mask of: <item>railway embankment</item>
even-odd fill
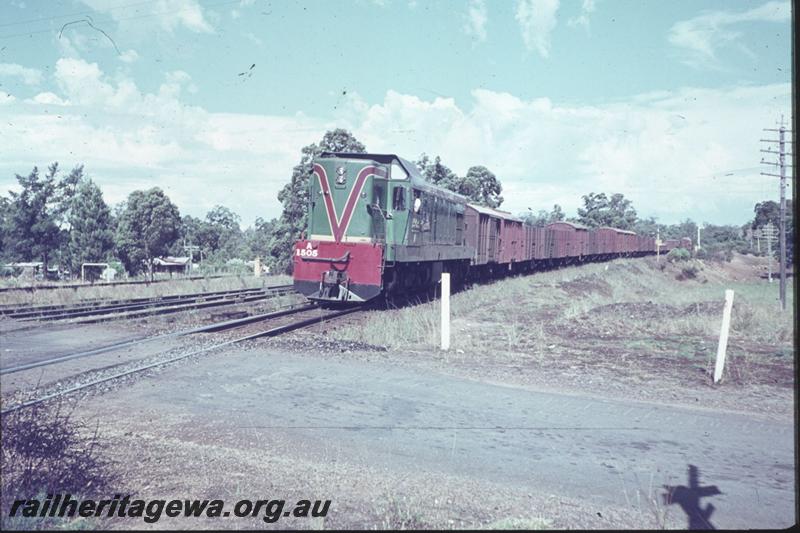
[[[756,258],[736,255],[732,262],[669,262],[663,258],[627,259],[571,267],[498,281],[452,295],[452,338],[450,351],[439,351],[439,301],[382,312],[375,312],[355,325],[326,332],[328,339],[368,344],[381,348],[377,351],[345,349],[350,355],[424,367],[485,381],[554,391],[617,397],[622,394],[639,400],[754,413],[769,417],[790,418],[794,384],[794,342],[792,301],[784,314],[780,311],[777,286],[760,277],[763,264]],[[711,384],[726,288],[735,291],[726,367],[721,384]]]

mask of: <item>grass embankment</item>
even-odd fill
[[[567,383],[572,376],[585,383],[587,376],[627,383],[652,383],[672,379],[677,383],[693,387],[707,384],[713,368],[720,328],[725,289],[735,290],[725,382],[743,385],[760,384],[782,387],[793,387],[793,309],[791,280],[788,287],[788,311],[781,313],[778,300],[778,284],[759,279],[757,267],[746,263],[743,276],[742,257],[729,264],[694,262],[698,270],[694,278],[685,279],[685,263],[668,264],[662,256],[660,264],[653,258],[625,259],[565,268],[494,282],[451,296],[452,348],[448,353],[439,353],[439,301],[373,315],[356,327],[334,332],[336,338],[386,346],[391,349],[432,354],[451,367],[481,368],[488,378],[520,374],[548,375]]]
[[[148,284],[126,284],[104,285],[100,283],[83,285],[72,287],[26,291],[10,291],[0,293],[0,305],[11,304],[45,305],[50,304],[72,304],[87,300],[120,300],[136,298],[149,298],[173,295],[223,291],[290,284],[292,279],[284,274],[258,278],[251,276],[236,276],[192,279],[186,278]]]

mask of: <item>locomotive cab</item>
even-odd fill
[[[313,301],[355,303],[371,300],[383,291],[382,278],[387,240],[392,241],[395,237],[394,230],[395,212],[403,212],[406,204],[404,188],[392,185],[394,180],[407,179],[408,175],[394,156],[372,156],[365,154],[324,153],[314,161],[312,178],[310,184],[308,239],[296,242],[294,257],[294,274],[295,288]]]

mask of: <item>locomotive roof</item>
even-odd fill
[[[424,180],[415,164],[395,154],[358,153],[350,152],[322,152],[319,157],[338,157],[352,159],[360,159],[374,161],[383,164],[390,164],[397,160],[408,174],[418,178]]]
[[[444,197],[448,197],[452,200],[466,203],[468,198],[462,195],[435,185],[426,181],[415,164],[395,154],[356,153],[350,152],[323,152],[317,157],[334,157],[350,159],[358,159],[377,162],[378,163],[388,165],[396,161],[400,164],[409,176],[409,179],[413,186],[424,191],[427,191]]]

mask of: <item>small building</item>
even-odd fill
[[[171,276],[174,274],[185,275],[189,274],[192,266],[191,257],[178,257],[167,256],[153,259],[153,269],[154,273],[167,273]]]
[[[42,262],[12,262],[6,266],[13,272],[16,277],[32,279],[41,279],[43,264]]]

